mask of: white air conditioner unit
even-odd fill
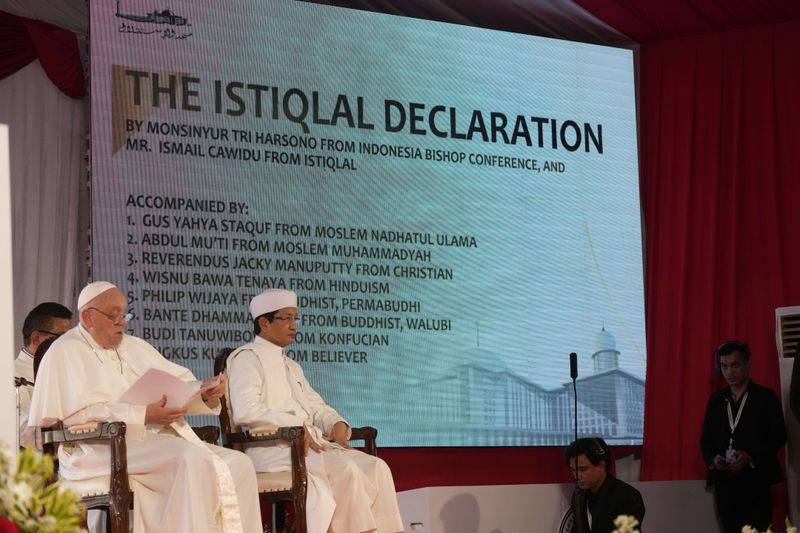
[[[789,492],[789,513],[793,522],[797,523],[800,519],[800,423],[790,411],[789,402],[789,396],[790,384],[795,352],[800,341],[800,306],[775,308],[776,322],[776,340],[781,380],[782,401],[787,424],[788,442],[786,457],[786,475]]]
[[[797,346],[800,341],[800,306],[776,308],[775,312],[776,316],[776,341],[779,358],[790,358],[794,356]]]

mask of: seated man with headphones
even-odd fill
[[[619,515],[626,515],[635,517],[641,525],[645,512],[645,508],[640,492],[630,485],[614,477],[611,473],[612,459],[609,448],[602,438],[579,438],[568,446],[565,451],[565,459],[575,476],[577,487],[572,499],[574,521],[572,529],[573,533],[610,533],[615,530],[614,521]]]
[[[708,483],[714,486],[715,502],[725,533],[739,533],[744,525],[749,525],[761,531],[766,530],[772,521],[770,486],[782,480],[783,476],[777,454],[784,445],[787,437],[781,405],[773,389],[758,385],[750,379],[750,349],[745,343],[732,340],[722,344],[714,352],[717,371],[729,385],[711,395],[707,404],[700,442],[703,458],[709,470]]]

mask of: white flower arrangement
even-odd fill
[[[786,533],[797,533],[797,528],[792,526],[788,518],[786,518],[785,521],[786,529]],[[750,526],[747,525],[742,527],[742,533],[760,533],[758,530]],[[773,533],[773,532],[770,526],[765,533]]]
[[[86,511],[75,492],[60,488],[58,483],[50,483],[53,476],[53,459],[48,455],[39,456],[30,446],[20,451],[17,458],[17,467],[13,468],[11,457],[6,444],[0,440],[0,515],[16,525],[21,533],[84,533],[81,523]]]
[[[612,533],[639,533],[637,527],[639,524],[638,520],[632,516],[626,515],[620,515],[613,521],[616,528]],[[798,533],[797,528],[792,526],[788,518],[786,520],[786,533]],[[742,529],[742,533],[762,533],[750,526],[744,526]],[[771,527],[764,533],[773,533]]]
[[[639,525],[639,521],[635,517],[628,515],[620,515],[614,520],[614,524],[616,528],[612,533],[640,533],[637,527]]]

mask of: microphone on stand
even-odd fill
[[[573,382],[574,418],[574,439],[577,440],[578,436],[578,426],[577,403],[577,389],[576,382],[578,375],[577,354],[573,352],[569,354],[570,362],[570,376]]]

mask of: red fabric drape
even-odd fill
[[[492,485],[570,482],[571,474],[563,460],[563,447],[517,448],[379,448],[379,456],[387,462],[392,469],[397,490],[405,490],[423,487],[473,485]]]
[[[774,329],[774,307],[800,304],[800,247],[794,234],[800,230],[800,212],[796,205],[800,195],[800,101],[800,54],[800,21],[641,46],[640,77],[642,192],[646,229],[646,289],[648,332],[648,358],[643,479],[701,479],[705,474],[697,444],[705,403],[716,385],[712,370],[712,351],[719,342],[736,337],[749,343],[753,352],[752,373],[754,380],[779,390],[779,384]]]
[[[572,480],[571,473],[563,459],[564,447],[453,448],[381,448],[379,439],[379,456],[387,462],[392,470],[397,490],[408,490],[422,487],[476,485],[498,485],[548,483],[568,483]],[[616,458],[639,452],[640,446],[618,446],[612,448],[612,454]]]
[[[574,0],[579,5],[609,25],[638,43],[647,43],[680,37],[691,36],[800,19],[800,3],[795,0],[729,0],[721,1],[662,0]]]
[[[85,82],[76,36],[70,31],[39,21],[23,18],[0,11],[0,79],[7,77],[38,58],[49,79],[63,92],[70,97],[78,99],[83,97],[86,91]]]
[[[711,367],[713,347],[726,339],[737,338],[748,343],[753,351],[752,376],[755,381],[780,391],[774,328],[774,308],[800,304],[800,251],[795,234],[800,230],[800,149],[800,101],[800,21],[649,44],[641,47],[640,96],[641,181],[646,230],[646,283],[648,358],[642,480],[701,479],[706,475],[697,444],[706,400],[719,385]],[[785,489],[777,486],[776,525],[781,523],[786,510]]]
[[[0,79],[7,77],[36,59],[36,51],[30,36],[19,17],[0,11]]]

